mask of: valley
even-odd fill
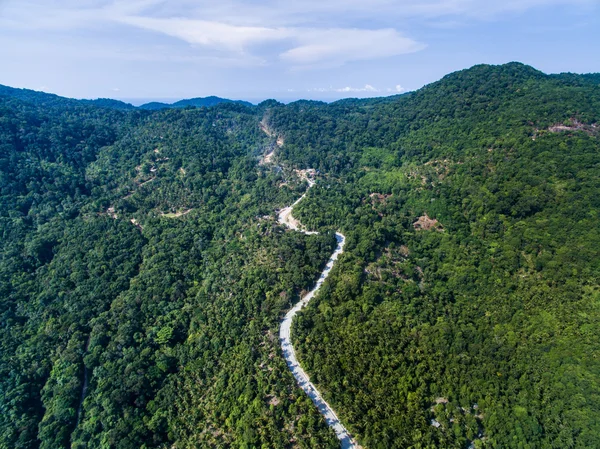
[[[0,445],[13,449],[190,449],[200,447],[229,449],[396,448],[587,448],[600,446],[600,358],[600,284],[600,175],[600,88],[597,75],[547,74],[519,62],[495,66],[479,65],[450,74],[414,92],[378,98],[346,99],[330,103],[300,100],[286,105],[270,99],[255,106],[241,102],[191,100],[150,110],[106,100],[92,102],[9,88],[0,89]]]

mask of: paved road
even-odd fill
[[[342,449],[358,449],[359,447],[341,422],[332,408],[323,398],[300,365],[291,342],[291,327],[294,316],[313,298],[329,274],[339,256],[343,251],[345,237],[340,233],[336,233],[337,246],[327,263],[314,288],[303,297],[285,316],[281,323],[280,332],[280,341],[287,364],[299,385],[312,400],[326,420],[327,424],[334,430],[341,443]],[[306,193],[292,205],[281,210],[278,215],[279,222],[294,230],[308,234],[317,234],[304,230],[302,225],[292,216],[293,207],[304,198]],[[309,188],[315,183],[309,180]]]

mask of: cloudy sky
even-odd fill
[[[386,95],[416,89],[450,72],[480,63],[501,63],[517,60],[547,72],[600,72],[600,0],[0,0],[0,84],[46,91],[79,98],[172,99],[214,95],[258,101],[269,97],[285,101],[300,98],[327,99]]]

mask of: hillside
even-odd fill
[[[19,89],[6,86],[0,84],[0,97],[5,97],[12,98],[43,107],[57,107],[61,108],[72,107],[82,105],[87,105],[96,106],[109,109],[124,110],[131,110],[136,108],[132,105],[118,100],[108,99],[82,100],[77,100],[63,97],[53,94],[26,89]]]
[[[598,75],[548,75],[516,62],[501,66],[482,65],[452,74],[413,93],[382,99],[282,104],[270,100],[252,108],[231,101],[204,108],[135,109],[105,100],[87,103],[31,91],[0,91],[0,448],[311,448],[340,447],[335,436],[287,368],[277,337],[281,318],[314,283],[336,244],[334,230],[346,235],[344,252],[315,297],[293,322],[292,338],[301,365],[363,448],[587,448],[600,446],[600,308],[600,227],[600,88]],[[277,223],[275,211],[297,200],[307,186],[292,169],[318,169],[318,182],[294,209],[294,216],[319,236],[290,232]],[[259,157],[274,149],[273,164],[259,162]]]
[[[472,443],[477,447],[591,447],[600,445],[596,412],[599,398],[598,363],[594,355],[598,348],[598,286],[600,238],[597,227],[600,150],[597,124],[600,118],[600,90],[576,77],[548,76],[518,64],[497,67],[481,66],[451,75],[382,109],[341,110],[335,105],[315,110],[272,112],[273,124],[286,138],[286,157],[337,175],[300,206],[299,218],[310,227],[342,229],[348,238],[348,252],[330,287],[295,326],[305,366],[340,415],[350,417],[350,429],[366,447],[465,447]]]
[[[186,99],[181,100],[171,104],[167,103],[157,102],[146,103],[138,107],[141,109],[156,110],[171,108],[200,107],[211,107],[223,103],[234,103],[252,107],[252,104],[248,102],[239,100],[231,100],[214,96],[208,96],[210,97]]]
[[[103,108],[119,110],[130,110],[137,109],[131,104],[117,100],[105,98],[77,100],[63,97],[53,94],[26,89],[19,89],[6,86],[0,84],[0,97],[8,97],[45,107],[65,107],[81,105],[88,105],[97,106]],[[248,106],[253,106],[252,103],[240,100],[233,100],[212,96],[207,97],[187,99],[181,100],[171,104],[159,102],[152,102],[141,105],[137,108],[145,110],[157,110],[173,108],[198,107],[211,107],[223,103],[233,103]]]

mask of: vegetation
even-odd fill
[[[293,336],[301,364],[364,448],[584,448],[600,446],[600,328],[600,234],[598,225],[600,206],[600,89],[598,75],[548,75],[516,63],[501,66],[479,66],[453,74],[414,93],[382,99],[341,101],[331,104],[303,101],[285,105],[270,100],[256,107],[228,102],[211,107],[148,111],[81,102],[35,93],[0,89],[0,163],[0,448],[227,448],[338,447],[335,436],[288,371],[277,338],[280,317],[314,281],[335,246],[334,229],[347,235],[344,253],[317,296],[294,322]],[[275,222],[275,210],[296,200],[304,188],[290,168],[317,168],[320,179],[293,213],[319,236],[288,232]],[[280,137],[285,143],[274,155],[283,170],[258,163],[258,156]],[[273,135],[260,131],[261,119]]]
[[[168,108],[202,107],[211,107],[223,103],[235,103],[247,106],[253,106],[249,102],[237,100],[231,100],[213,96],[201,98],[196,98],[181,100],[171,104],[159,102],[153,102],[144,104],[138,107],[141,109],[158,110]]]
[[[367,447],[498,447],[598,447],[600,442],[597,414],[600,398],[599,367],[597,359],[600,292],[598,288],[600,237],[598,232],[600,148],[596,126],[600,115],[598,85],[571,81],[571,76],[547,77],[519,64],[494,68],[479,67],[449,76],[442,81],[380,109],[366,108],[354,115],[336,113],[337,105],[327,106],[317,120],[338,117],[321,137],[306,130],[316,128],[309,110],[301,111],[308,123],[299,122],[285,135],[293,158],[316,158],[308,162],[340,174],[318,186],[299,207],[302,221],[313,227],[339,227],[348,235],[347,251],[329,284],[294,327],[301,348],[300,357],[327,398]],[[441,224],[426,230],[414,228],[419,216],[435,217]],[[330,151],[295,155],[292,149],[312,146]],[[354,136],[338,129],[374,129]],[[331,136],[343,136],[324,145],[313,141]]]
[[[310,402],[297,387],[279,354],[277,334],[279,316],[296,300],[301,289],[311,284],[334,247],[333,235],[309,236],[286,232],[273,221],[274,209],[295,199],[300,191],[276,188],[283,175],[260,169],[252,155],[264,144],[254,112],[238,106],[213,110],[186,110],[128,114],[79,106],[58,113],[8,99],[2,105],[2,256],[0,268],[1,314],[0,448],[114,447],[118,448],[177,447],[288,447],[335,447],[335,438]]]

